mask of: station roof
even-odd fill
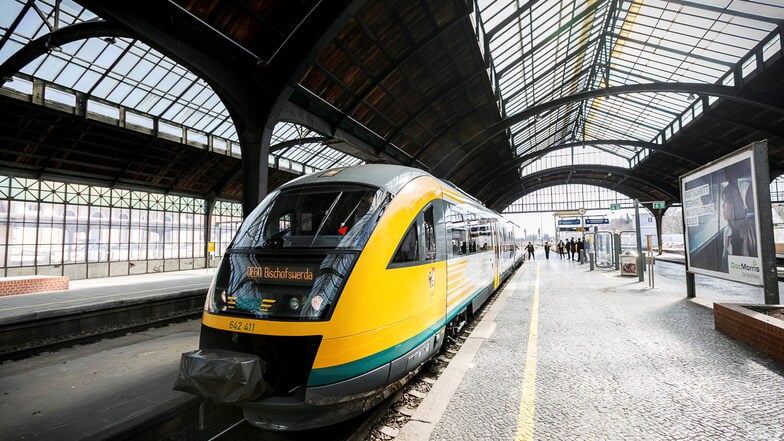
[[[784,172],[784,69],[782,62],[784,7],[779,1],[594,0],[404,1],[301,1],[171,0],[140,8],[136,3],[92,0],[1,0],[0,61],[3,142],[0,146],[0,172],[35,177],[49,177],[202,196],[242,199],[243,160],[268,135],[271,188],[309,171],[368,162],[385,162],[419,167],[450,181],[499,211],[527,193],[552,185],[582,183],[610,188],[640,200],[678,200],[678,176],[756,140],[767,139],[772,177]]]

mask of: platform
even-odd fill
[[[171,295],[190,290],[207,288],[214,274],[214,269],[199,269],[186,271],[153,273],[138,275],[76,280],[71,280],[69,290],[20,294],[0,297],[0,321],[15,320],[19,318],[33,316],[42,317],[59,313],[64,310],[73,311],[87,310],[119,304],[127,301]]]
[[[621,277],[617,271],[588,271],[588,265],[554,259],[527,262],[507,284],[396,440],[713,440],[717,439],[780,440],[784,435],[784,367],[713,329],[712,302],[762,302],[761,289],[697,275],[697,299],[686,299],[682,265],[664,262],[656,266],[656,289],[634,277]],[[194,398],[171,390],[182,353],[198,345],[198,323],[194,321],[156,329],[0,365],[0,432],[6,440],[101,440]],[[123,297],[116,292],[127,290],[130,295],[145,295],[165,278],[184,284],[193,276],[209,279],[209,275],[171,273],[123,286],[101,286],[121,279],[85,281],[80,289],[98,290],[89,294],[45,302],[45,294],[29,294],[40,297],[40,305],[96,295],[98,301]],[[143,290],[141,283],[154,283]]]
[[[784,367],[713,329],[712,301],[762,303],[762,289],[697,275],[697,299],[686,299],[682,265],[664,263],[657,266],[656,288],[648,289],[648,282],[618,275],[617,271],[587,271],[586,265],[554,259],[529,262],[514,276],[395,441],[450,440],[773,440],[784,439]]]

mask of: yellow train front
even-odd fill
[[[321,172],[293,180],[267,196],[244,222],[224,256],[208,294],[202,320],[200,350],[184,354],[176,388],[194,393],[214,402],[242,406],[246,420],[257,426],[277,430],[299,430],[337,423],[369,409],[391,393],[442,346],[446,331],[478,308],[520,261],[511,225],[451,185],[415,168],[386,165],[365,165]]]

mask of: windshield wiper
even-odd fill
[[[293,229],[293,226],[290,226],[272,235],[264,241],[261,247],[263,249],[265,249],[275,245],[279,248],[281,248],[283,244],[282,237]]]
[[[313,239],[311,242],[311,247],[318,236],[326,223],[339,200],[343,194],[342,190],[335,198],[330,206],[324,215],[317,230],[314,235]]]

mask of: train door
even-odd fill
[[[441,306],[440,315],[446,317],[446,303],[448,278],[447,271],[447,261],[448,257],[447,242],[447,229],[445,215],[445,202],[441,199],[435,199],[423,214],[425,237],[425,247],[427,251],[426,258],[430,267],[428,271],[429,295]]]
[[[502,244],[500,235],[503,233],[499,230],[500,224],[496,222],[491,222],[490,224],[491,228],[494,252],[493,253],[494,286],[494,290],[499,286],[500,282],[501,252]]]

